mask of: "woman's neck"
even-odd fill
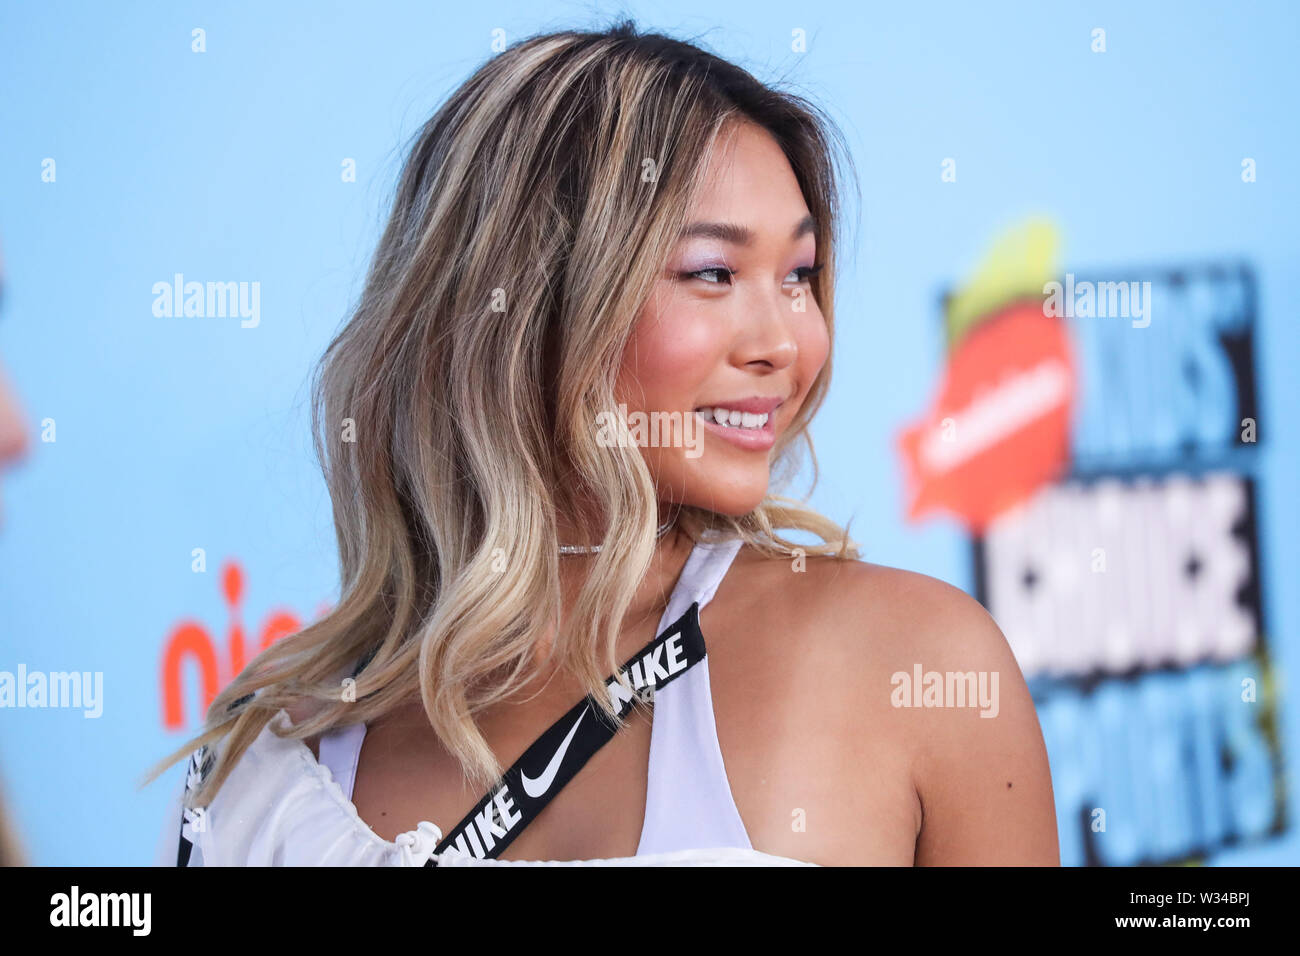
[[[657,622],[666,608],[670,596],[694,545],[689,536],[672,526],[656,541],[649,567],[637,585],[623,618],[624,630],[639,630],[649,621]],[[560,581],[563,604],[562,621],[567,620],[598,556],[594,554],[562,555],[559,560]],[[543,659],[549,651],[549,641],[538,645],[538,658]],[[561,532],[561,543],[591,544],[600,542],[566,540]],[[670,511],[660,521],[668,519]]]
[[[690,537],[675,528],[670,528],[656,541],[649,567],[637,586],[626,612],[626,621],[631,624],[662,612],[692,547]],[[596,555],[563,556],[560,560],[560,578],[566,609],[571,608],[597,559]]]

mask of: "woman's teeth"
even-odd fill
[[[766,426],[770,416],[768,413],[756,414],[727,409],[722,407],[707,407],[696,410],[706,421],[712,421],[722,426],[750,429],[760,429]]]

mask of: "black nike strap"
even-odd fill
[[[437,845],[435,856],[451,846],[479,858],[497,858],[555,796],[618,731],[605,713],[589,695],[546,731],[503,775],[502,783],[482,798],[462,821]],[[619,673],[626,675],[631,691],[612,676],[606,683],[612,707],[622,719],[632,709],[634,695],[652,703],[653,693],[705,658],[706,650],[698,619],[699,605],[694,602],[685,613],[624,664]],[[209,771],[213,758],[206,745],[193,754],[187,776],[186,792]],[[181,827],[177,866],[187,867],[193,847]],[[230,706],[232,710],[249,699],[244,697]],[[424,865],[436,866],[435,857]]]
[[[469,814],[439,843],[426,866],[436,866],[436,855],[451,847],[478,858],[497,858],[603,746],[616,735],[617,727],[589,695],[543,733],[503,775],[502,782],[480,800]],[[654,692],[677,678],[705,657],[706,649],[699,625],[698,603],[694,603],[682,616],[625,663],[619,672],[626,675],[631,692],[612,677],[606,683],[612,707],[621,719],[632,709],[635,695],[652,703]]]

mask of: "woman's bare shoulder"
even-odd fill
[[[985,608],[959,588],[924,574],[855,559],[842,559],[830,556],[768,557],[747,546],[737,555],[734,584],[755,596],[762,615],[785,630],[815,629],[824,641],[840,644],[845,652],[881,653],[935,651],[941,654],[955,646],[959,635],[984,645],[1005,643]]]
[[[900,683],[918,674],[997,674],[1001,695],[1014,698],[1020,724],[1033,716],[1025,683],[1007,639],[982,605],[959,588],[928,575],[854,559],[817,556],[797,560],[768,558],[747,548],[737,558],[736,573],[723,582],[730,611],[728,627],[735,627],[752,649],[768,648],[771,653],[754,655],[785,671],[809,667],[838,674],[834,687],[856,706],[881,717],[899,709]],[[970,714],[942,707],[926,720],[903,719],[899,724],[913,731],[917,748],[928,746],[936,721],[965,722]]]
[[[809,556],[801,564],[749,554],[738,557],[736,588],[757,596],[746,629],[753,639],[779,649],[765,657],[796,668],[809,657],[827,680],[802,682],[831,701],[810,698],[799,703],[806,708],[853,709],[857,716],[843,744],[852,749],[870,734],[886,734],[905,757],[924,818],[917,835],[916,862],[950,864],[1055,864],[1058,855],[1049,765],[1032,698],[1006,637],[982,605],[958,588],[927,575],[856,560]]]

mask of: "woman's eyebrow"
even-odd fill
[[[754,231],[740,224],[721,222],[696,222],[685,228],[681,234],[680,239],[694,238],[698,237],[715,239],[742,246],[750,245],[755,239]],[[802,218],[796,225],[791,234],[791,239],[796,240],[816,229],[815,218],[810,214]]]

